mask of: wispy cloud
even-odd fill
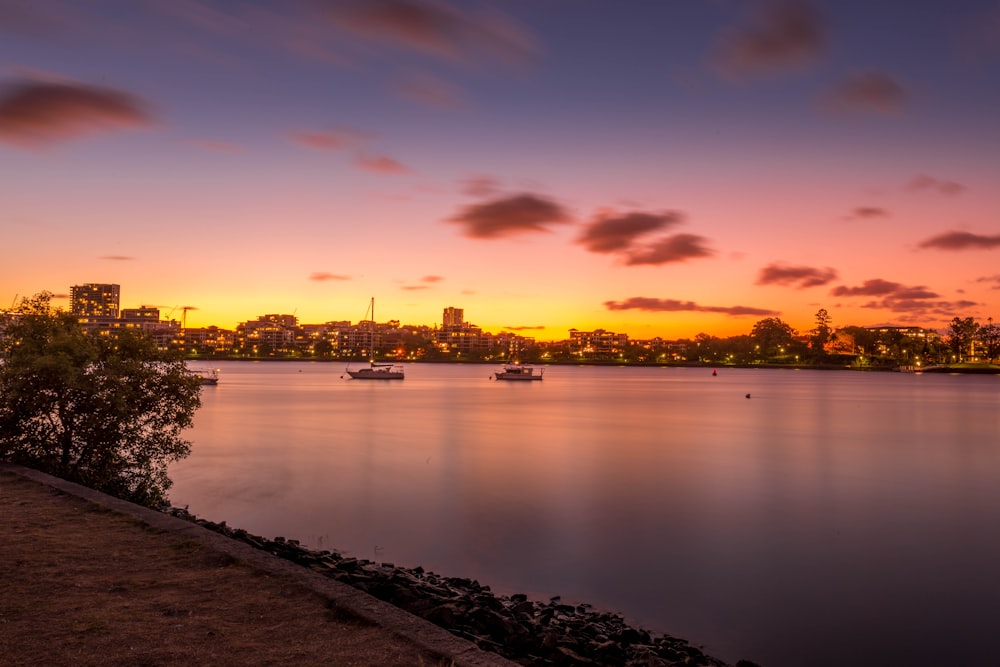
[[[858,286],[851,287],[847,286],[838,286],[831,291],[832,296],[883,296],[892,294],[905,288],[899,283],[888,281],[881,279],[870,279]]]
[[[5,86],[0,92],[0,142],[6,142],[22,148],[36,148],[98,132],[140,127],[153,125],[153,121],[145,103],[134,96],[121,90],[72,82],[51,82],[23,80]]]
[[[427,275],[419,279],[423,282],[428,283],[435,283],[443,281],[444,277],[437,275]]]
[[[131,256],[117,255],[105,255],[100,258],[104,260],[117,261],[130,261],[136,258]]]
[[[994,275],[977,278],[975,282],[980,283],[984,283],[991,284],[992,289],[1000,289],[1000,274],[996,274]]]
[[[489,175],[480,174],[467,177],[460,182],[460,189],[463,194],[478,197],[489,197],[498,194],[500,190],[500,183],[498,179]]]
[[[781,313],[767,309],[739,306],[710,306],[700,305],[691,301],[685,301],[644,297],[632,297],[622,301],[609,301],[603,302],[606,308],[613,311],[630,310],[640,310],[650,312],[699,312],[724,314],[732,316],[775,316]]]
[[[727,30],[722,34],[713,57],[713,61],[717,69],[726,76],[737,78],[753,77],[806,68],[817,63],[826,51],[827,43],[827,30],[822,17],[816,8],[810,3],[798,0],[758,3],[757,13],[750,18],[747,25]]]
[[[188,142],[192,146],[208,151],[226,153],[241,153],[245,150],[240,146],[231,143],[214,140],[202,139],[195,139]]]
[[[850,297],[879,297],[860,306],[869,309],[890,311],[894,313],[907,314],[917,317],[948,316],[977,305],[974,301],[964,300],[950,301],[942,299],[939,293],[923,285],[907,286],[900,283],[881,279],[870,279],[858,286],[839,286],[830,292],[833,296]]]
[[[838,275],[835,269],[828,267],[822,269],[814,267],[785,265],[776,263],[768,265],[760,270],[756,284],[761,285],[778,285],[795,286],[800,289],[825,285],[836,279]]]
[[[459,88],[436,77],[422,73],[415,73],[407,76],[393,87],[394,92],[399,96],[412,102],[425,106],[442,109],[457,109],[465,105],[463,96]]]
[[[621,214],[600,214],[586,226],[577,241],[593,253],[613,253],[628,249],[639,237],[677,225],[683,221],[683,215],[672,210],[660,213],[632,212]]]
[[[346,2],[339,0],[324,0],[318,3],[335,24],[365,39],[453,60],[468,61],[481,54],[510,61],[525,61],[533,58],[538,50],[535,40],[523,27],[500,13],[474,13],[464,6],[458,7],[437,0],[357,0]]]
[[[373,173],[384,174],[406,174],[411,172],[410,169],[397,160],[385,155],[367,155],[361,154],[356,157],[355,163],[359,168]]]
[[[846,216],[842,219],[848,221],[867,220],[890,217],[890,212],[884,208],[871,206],[860,206],[855,208]]]
[[[331,129],[329,130],[309,130],[293,133],[292,138],[294,142],[302,146],[318,150],[335,151],[357,149],[371,138],[366,134],[355,130],[341,129]]]
[[[911,179],[906,185],[907,189],[913,191],[928,191],[935,192],[946,195],[957,195],[962,193],[967,188],[963,185],[956,182],[937,178],[924,174],[918,174]]]
[[[325,281],[348,281],[352,279],[350,276],[341,274],[335,274],[327,272],[314,272],[309,276],[309,280],[322,282]]]
[[[532,193],[523,193],[467,206],[455,216],[445,221],[461,226],[463,235],[472,238],[484,239],[505,238],[524,233],[549,232],[551,226],[570,222],[570,215],[560,204],[548,198]]]
[[[699,235],[683,233],[670,236],[650,244],[645,247],[628,251],[625,261],[626,265],[632,266],[639,265],[659,265],[669,263],[685,262],[690,259],[713,256],[716,252],[707,246],[708,239]]]
[[[966,250],[989,249],[1000,247],[1000,234],[994,235],[983,235],[962,231],[948,231],[921,241],[918,245],[919,248],[929,248],[958,251]]]
[[[509,331],[539,331],[547,329],[542,325],[523,325],[519,326],[504,326],[502,330]]]
[[[907,104],[907,94],[902,85],[895,79],[887,74],[879,72],[869,72],[856,75],[842,82],[830,93],[822,99],[823,106],[831,111],[844,112],[877,113],[887,115],[894,115],[902,112]]]

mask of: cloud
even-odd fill
[[[706,246],[707,239],[701,236],[687,233],[673,235],[651,244],[644,248],[635,249],[628,252],[625,263],[630,266],[639,265],[658,265],[668,263],[683,262],[693,258],[713,256],[715,252]]]
[[[523,193],[468,206],[446,221],[463,227],[463,235],[472,238],[487,239],[508,237],[527,232],[547,232],[552,225],[568,223],[571,217],[561,205],[547,198],[531,193]]]
[[[352,130],[335,129],[331,130],[303,131],[292,134],[293,141],[305,147],[319,150],[336,151],[357,148],[370,138],[362,133]]]
[[[0,93],[0,140],[21,147],[33,148],[102,131],[149,126],[153,121],[143,102],[128,93],[115,89],[72,82],[48,82],[23,80],[6,86]]]
[[[188,142],[191,145],[201,149],[214,152],[231,153],[240,153],[245,152],[243,148],[237,145],[221,141],[202,139],[195,139]]]
[[[429,285],[403,285],[400,289],[407,291],[416,291],[429,289]]]
[[[361,154],[356,157],[355,164],[363,170],[380,174],[406,174],[412,172],[409,168],[393,158],[383,155],[367,155]]]
[[[314,272],[309,277],[310,280],[317,281],[328,281],[332,280],[341,281],[346,281],[351,280],[350,276],[339,274],[335,274],[327,272]]]
[[[765,75],[791,70],[799,70],[814,65],[825,52],[827,44],[826,27],[819,12],[809,3],[798,0],[791,0],[782,2],[769,2],[758,5],[758,13],[751,18],[751,24],[723,33],[713,58],[715,65],[723,74],[735,78],[742,78]]]
[[[468,60],[481,52],[508,61],[524,61],[533,57],[537,51],[536,43],[526,30],[501,14],[475,14],[436,0],[355,0],[351,2],[326,0],[322,3],[328,17],[337,25],[363,38],[436,56],[456,60]]]
[[[395,93],[403,98],[421,105],[441,109],[456,109],[465,105],[461,91],[457,87],[439,79],[425,74],[412,74],[394,86]]]
[[[1000,234],[989,236],[960,231],[949,231],[919,242],[918,248],[932,248],[944,250],[951,250],[990,249],[1000,246]]]
[[[996,274],[992,276],[986,276],[975,279],[977,283],[992,283],[992,289],[1000,289],[1000,274]]]
[[[475,175],[464,179],[461,183],[461,190],[463,194],[479,197],[489,197],[497,194],[500,189],[498,180],[492,176],[486,175]]]
[[[856,287],[838,286],[831,291],[831,295],[836,296],[883,296],[891,294],[899,290],[904,289],[901,284],[880,279],[872,279],[866,281],[861,285]]]
[[[944,180],[923,174],[919,174],[912,179],[907,184],[907,189],[914,191],[932,191],[947,195],[956,195],[960,194],[966,189],[964,185],[951,181]]]
[[[950,301],[939,300],[941,295],[925,286],[905,286],[899,283],[880,279],[873,279],[864,282],[861,286],[852,287],[840,286],[831,291],[832,296],[872,296],[881,298],[861,305],[867,309],[887,310],[897,313],[926,316],[937,315],[948,315],[979,304],[968,300]]]
[[[663,299],[644,297],[632,297],[624,301],[607,301],[603,303],[608,310],[618,311],[625,310],[640,310],[650,312],[697,312],[718,313],[733,316],[778,316],[780,312],[765,309],[742,306],[703,306],[690,301],[682,301],[671,299]]]
[[[890,216],[890,213],[885,209],[879,207],[867,206],[861,206],[853,209],[851,213],[843,219],[850,221],[888,217]]]
[[[619,215],[600,214],[589,224],[585,228],[577,241],[590,251],[596,253],[611,253],[628,249],[638,237],[679,224],[683,221],[683,214],[673,211],[659,213],[633,212]]]
[[[836,279],[838,274],[835,269],[828,267],[821,269],[813,267],[799,266],[791,266],[779,264],[771,264],[761,269],[756,282],[757,285],[795,285],[800,289],[825,285]]]
[[[428,283],[435,283],[443,281],[445,279],[441,276],[437,275],[428,275],[419,279],[423,282]]]
[[[921,299],[884,299],[882,300],[865,304],[861,307],[868,309],[889,310],[896,313],[907,313],[926,317],[932,315],[937,315],[949,317],[979,305],[978,303],[970,300],[946,301],[933,301]]]
[[[907,95],[901,84],[887,74],[876,72],[870,72],[857,75],[842,82],[828,95],[823,100],[825,107],[833,111],[842,112],[870,112],[888,115],[894,115],[903,111],[907,102]]]
[[[105,255],[100,258],[104,260],[119,261],[130,261],[136,258],[131,256],[115,255]]]
[[[546,327],[543,325],[523,325],[521,326],[507,326],[503,327],[503,330],[508,331],[538,331],[545,330]]]

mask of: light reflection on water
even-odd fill
[[[279,535],[362,557],[477,579],[501,593],[526,592],[541,598],[555,595],[623,613],[645,627],[687,638],[726,660],[751,659],[765,665],[1000,664],[1000,575],[1000,377],[722,369],[716,378],[706,369],[551,367],[541,383],[499,383],[487,379],[494,368],[476,365],[409,365],[404,382],[345,381],[341,364],[223,362],[219,386],[205,388],[192,432],[193,455],[172,467],[171,501],[199,515],[270,537]]]

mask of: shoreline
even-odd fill
[[[761,363],[747,364],[688,362],[628,362],[612,360],[589,360],[555,361],[525,362],[525,365],[552,367],[566,366],[581,367],[699,368],[704,369],[745,369],[847,371],[870,373],[897,373],[901,372],[921,374],[926,373],[939,374],[1000,375],[1000,365],[992,364],[966,365],[938,365],[923,367],[885,366],[869,366],[861,367],[835,363],[799,364]],[[350,360],[323,358],[291,357],[200,357],[184,359],[188,362],[209,362],[293,363],[365,363],[366,360]],[[393,363],[421,365],[428,364],[493,366],[504,365],[507,361],[483,360],[394,360]]]
[[[418,567],[406,568],[391,563],[344,556],[334,550],[312,550],[300,545],[298,540],[277,537],[270,539],[195,516],[183,508],[169,507],[164,512],[299,565],[369,594],[436,625],[484,650],[529,667],[593,665],[619,665],[625,667],[664,667],[681,664],[696,667],[731,667],[728,663],[707,654],[686,640],[628,624],[620,614],[595,610],[590,604],[565,605],[557,595],[544,602],[532,600],[525,594],[497,595],[488,586],[467,578],[443,576]],[[755,663],[741,658],[732,667],[760,667]]]

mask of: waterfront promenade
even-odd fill
[[[359,591],[188,522],[123,501],[35,471],[0,463],[0,654],[5,667],[44,665],[75,667],[119,665],[196,666],[318,664],[345,665],[509,667],[513,664],[410,614]]]

